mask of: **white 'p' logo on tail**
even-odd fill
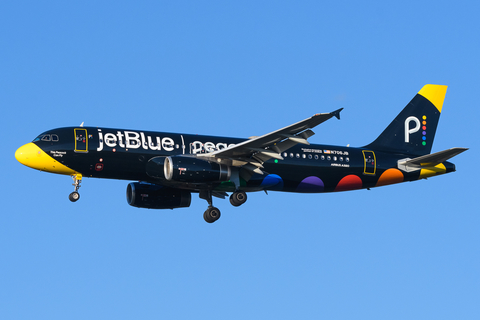
[[[413,116],[409,116],[405,121],[405,142],[408,143],[409,143],[409,138],[410,134],[414,133],[418,131],[419,131],[421,125],[419,119]],[[412,122],[412,120],[415,124],[415,126],[414,128],[410,128],[410,122]]]

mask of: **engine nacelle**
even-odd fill
[[[159,156],[153,158],[148,161],[146,167],[146,171],[147,175],[153,178],[158,179],[165,180],[165,163],[166,157],[164,156]]]
[[[133,182],[129,184],[128,183],[126,195],[128,204],[134,207],[156,209],[172,209],[176,208],[189,207],[191,202],[191,193],[185,190],[169,188],[157,185]]]
[[[221,181],[229,181],[231,174],[231,170],[229,166],[210,161],[203,160],[198,158],[177,156],[165,157],[164,164],[164,178],[169,181],[187,182],[194,183],[214,182]]]

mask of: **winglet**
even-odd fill
[[[331,113],[332,115],[336,117],[336,118],[340,120],[340,112],[345,108],[341,108],[332,112]]]

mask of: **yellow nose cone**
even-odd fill
[[[15,158],[22,164],[31,168],[35,169],[54,173],[71,175],[76,173],[75,171],[60,163],[46,153],[34,143],[28,143],[19,148],[15,153]]]

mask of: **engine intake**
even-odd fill
[[[229,166],[210,161],[191,157],[171,156],[165,158],[164,163],[164,178],[169,181],[197,183],[223,181],[229,181],[231,174],[231,170]]]
[[[156,209],[172,209],[176,208],[189,207],[191,202],[191,193],[185,190],[169,188],[158,185],[134,182],[128,184],[126,194],[128,204],[134,207]]]
[[[166,157],[162,156],[158,156],[153,158],[148,161],[146,167],[146,171],[147,175],[153,178],[158,179],[165,180],[165,161]]]

